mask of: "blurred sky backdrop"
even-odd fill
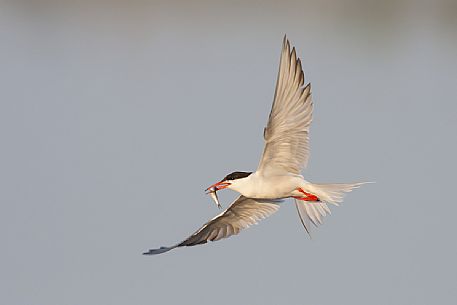
[[[1,1],[0,14],[0,303],[9,305],[192,304],[457,304],[456,179],[457,1],[21,1]],[[151,258],[140,255],[145,249],[177,243],[219,212],[202,190],[233,170],[255,170],[263,146],[262,133],[271,107],[282,39],[285,32],[297,48],[308,81],[312,82],[315,107],[311,136],[311,159],[304,177],[315,182],[377,181],[348,195],[342,207],[336,208],[310,240],[303,230],[292,202],[286,202],[277,214],[233,238],[201,246],[177,250]],[[235,192],[220,192],[220,198],[226,207],[236,196]]]

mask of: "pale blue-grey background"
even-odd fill
[[[457,8],[456,1],[352,1],[70,1],[2,1],[0,12],[0,303],[11,305],[190,304],[457,304],[456,184]],[[292,202],[286,203],[278,213],[236,237],[202,246],[176,250],[161,256],[147,257],[140,255],[146,249],[180,241],[219,211],[202,190],[233,170],[255,170],[262,148],[262,133],[272,101],[282,39],[285,32],[297,48],[308,80],[313,84],[315,110],[311,136],[311,159],[304,177],[315,182],[377,181],[350,194],[341,208],[335,208],[311,241],[303,231]],[[219,194],[225,206],[236,196],[228,190]]]

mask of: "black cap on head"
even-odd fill
[[[221,180],[223,181],[230,180],[234,180],[247,177],[248,176],[253,173],[251,172],[243,172],[237,171],[228,175]]]

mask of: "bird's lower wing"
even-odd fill
[[[243,196],[240,196],[223,212],[209,221],[193,234],[182,242],[170,247],[163,247],[156,249],[152,249],[142,254],[147,255],[152,255],[166,252],[178,247],[187,246],[192,246],[206,243],[209,241],[215,241],[238,234],[242,230],[247,228],[261,220],[271,215],[279,209],[279,204],[280,200],[258,199],[247,198]]]

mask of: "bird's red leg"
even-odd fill
[[[300,188],[295,189],[305,195],[305,197],[300,197],[294,196],[292,197],[299,200],[308,201],[320,201],[320,200],[316,195],[306,192]]]

